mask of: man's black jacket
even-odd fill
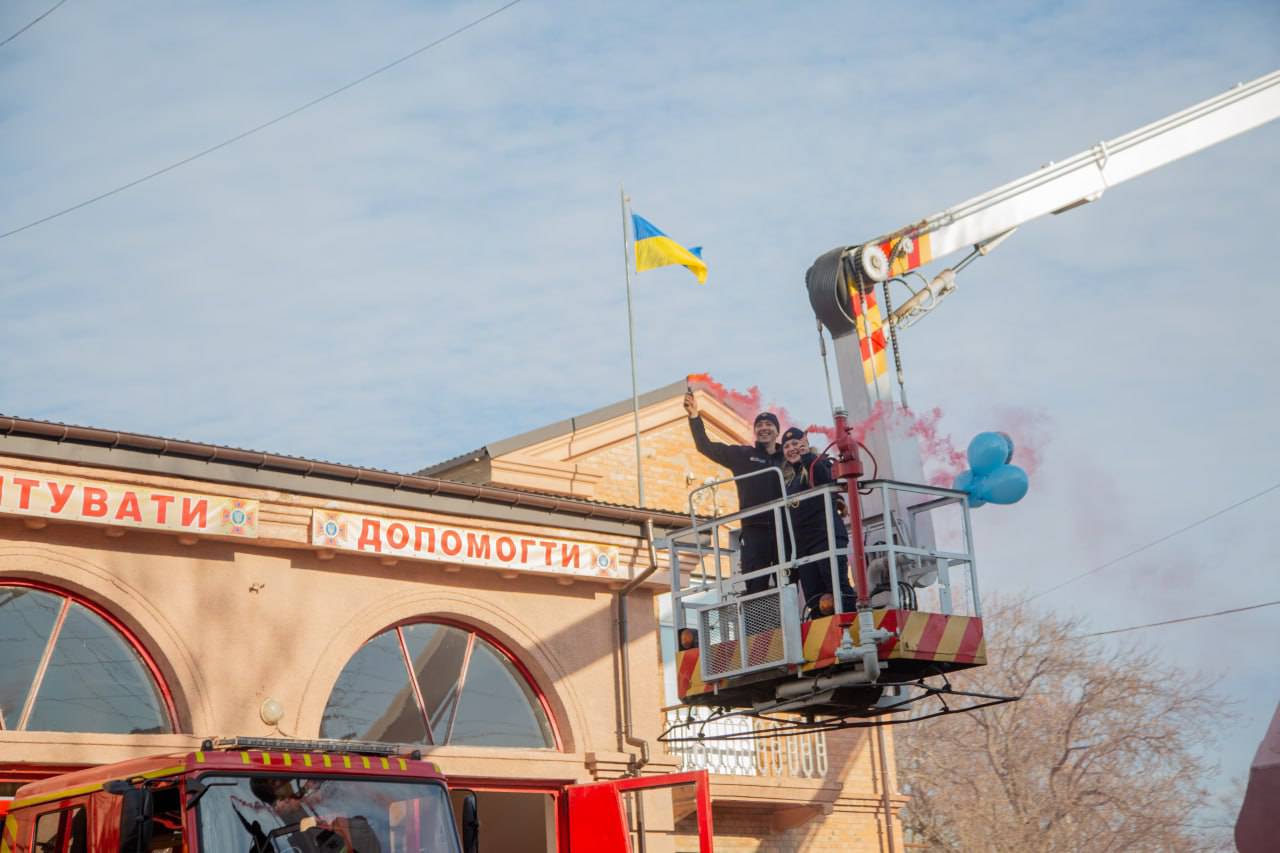
[[[700,416],[688,419],[696,449],[705,456],[730,470],[735,476],[770,468],[781,468],[783,461],[781,450],[768,455],[760,446],[729,445],[711,440],[707,435],[705,426]],[[739,507],[745,509],[781,498],[780,478],[772,474],[762,474],[734,482],[737,488]],[[744,527],[773,527],[773,513],[763,513],[746,519],[742,523]]]

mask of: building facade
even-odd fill
[[[671,583],[665,564],[628,597],[632,735],[648,743],[648,763],[625,737],[615,603],[619,588],[649,566],[645,521],[661,533],[687,524],[689,489],[724,473],[694,452],[680,405],[681,385],[646,394],[641,414],[648,509],[635,509],[634,442],[629,401],[405,475],[199,444],[0,417],[0,636],[6,662],[0,674],[0,795],[11,795],[21,782],[88,765],[195,748],[205,737],[227,735],[357,738],[416,744],[459,785],[480,792],[483,851],[559,851],[567,836],[566,787],[624,775],[710,769],[717,851],[901,850],[890,741],[861,731],[670,750],[657,741],[674,704],[663,666],[671,647],[661,641],[662,598]],[[690,800],[679,790],[644,793],[645,850],[696,850]],[[745,441],[749,427],[709,398],[702,403],[713,434],[726,441]],[[731,488],[703,496],[732,510]]]

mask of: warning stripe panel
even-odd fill
[[[677,667],[678,693],[682,695],[687,692],[693,672],[697,667],[699,653],[697,649],[677,651]]]
[[[929,623],[930,614],[913,611],[904,611],[902,622],[899,632],[898,657],[918,659],[929,659],[930,650],[921,643]]]
[[[806,662],[801,669],[805,671],[826,667],[836,662],[835,653],[845,635],[845,628],[855,620],[853,614],[842,614],[838,616],[823,617],[808,623],[802,623],[802,627],[808,628],[803,649]]]
[[[882,314],[873,292],[859,298],[855,292],[851,301],[854,308],[855,322],[864,370],[864,378],[868,384],[872,384],[878,376],[883,375],[887,369],[887,359],[885,351],[887,343]],[[865,315],[862,309],[861,302],[865,302]]]
[[[941,614],[929,614],[920,632],[917,647],[922,655],[935,655],[948,623],[948,616]]]
[[[948,618],[943,632],[937,644],[934,655],[934,660],[950,662],[954,660],[967,626],[967,620]]]
[[[696,695],[707,692],[708,688],[702,678],[698,649],[677,651],[678,665],[678,695],[682,698],[688,695]]]
[[[959,663],[985,663],[985,653],[980,659],[976,656],[981,649],[984,653],[982,623],[980,619],[972,618],[966,620],[965,631],[961,638],[954,660]]]
[[[935,660],[942,662],[971,663],[985,663],[985,647],[983,643],[981,619],[973,617],[913,612],[904,612],[905,619],[899,634],[899,641],[891,656],[902,659]]]
[[[907,659],[982,665],[986,662],[982,620],[976,617],[888,609],[873,611],[874,625],[895,635],[879,644],[878,649],[882,659]],[[855,614],[842,614],[801,623],[801,636],[805,662],[800,669],[806,672],[825,668],[836,663],[835,652],[847,632],[853,645],[859,644],[859,632]],[[694,649],[677,652],[677,689],[681,697],[709,692],[714,685],[702,682],[699,652]],[[782,635],[779,629],[750,637],[752,653],[767,652],[771,659],[780,659],[782,654]]]
[[[833,616],[824,634],[823,640],[818,652],[818,660],[824,661],[833,659],[837,648],[840,644],[843,634],[843,628]]]
[[[930,233],[914,237],[912,251],[894,259],[890,268],[892,276],[897,276],[926,264],[930,262],[933,258]],[[894,249],[901,240],[894,240],[881,243],[880,248],[887,256],[891,257]]]
[[[898,643],[898,626],[900,619],[900,611],[894,610],[885,610],[883,611],[874,611],[875,621],[875,626],[880,629],[891,632],[892,636],[878,644],[877,648],[881,659],[887,659],[893,656]]]

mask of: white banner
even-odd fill
[[[0,470],[0,513],[135,528],[162,530],[200,535],[257,538],[258,501],[141,487],[53,475]]]
[[[501,532],[466,526],[446,525],[409,520],[317,509],[313,511],[311,542],[317,547],[397,558],[415,559],[525,571],[620,579],[626,579],[619,562],[618,549],[610,546],[566,539]]]

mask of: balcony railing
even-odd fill
[[[765,736],[776,728],[777,724],[743,717],[732,717],[707,723],[702,731],[707,739],[695,742],[674,742],[667,745],[669,752],[680,760],[682,770],[706,770],[716,774],[751,777],[825,778],[828,768],[828,757],[825,733],[813,732],[774,737],[741,738],[730,740],[715,739],[727,735],[754,732]],[[667,727],[687,720],[691,713],[694,720],[706,720],[711,712],[709,708],[691,707],[666,712]]]

